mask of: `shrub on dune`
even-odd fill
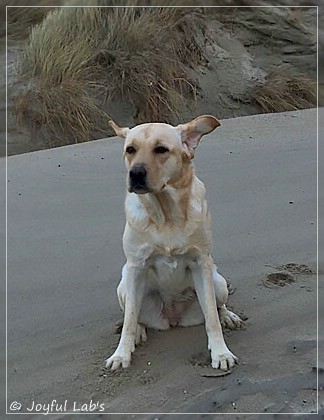
[[[19,121],[43,137],[44,141],[50,146],[88,140],[109,133],[107,123],[110,116],[105,111],[105,104],[121,97],[133,106],[136,111],[135,122],[154,121],[170,121],[185,104],[184,96],[194,92],[194,87],[186,75],[184,61],[190,60],[190,53],[195,60],[199,59],[199,48],[190,37],[190,28],[185,29],[187,14],[192,14],[193,9],[163,8],[127,8],[69,7],[51,11],[40,25],[34,27],[19,64],[18,73],[21,81],[25,81],[29,84],[15,99],[15,108]]]
[[[56,0],[55,2],[48,0],[36,0],[32,2],[33,6],[41,6],[39,7],[22,7],[31,5],[29,0],[1,0],[0,5],[3,6],[20,6],[18,7],[8,7],[7,12],[7,28],[8,38],[21,40],[27,38],[33,26],[43,21],[43,20],[47,13],[54,9],[54,7],[41,7],[44,6],[52,6],[54,2],[57,7],[63,2]]]
[[[251,101],[261,108],[262,112],[282,112],[313,107],[316,106],[317,101],[316,88],[316,83],[302,75],[300,76],[290,77],[278,71],[272,71],[267,77],[264,84],[256,87],[251,93]]]

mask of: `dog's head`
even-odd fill
[[[184,169],[190,164],[190,160],[194,157],[194,150],[197,147],[202,136],[211,132],[221,124],[214,116],[205,115],[197,118],[188,123],[179,125],[175,127],[168,124],[160,123],[149,123],[138,125],[133,128],[123,127],[119,127],[112,121],[108,122],[117,135],[125,139],[124,150],[124,154],[126,165],[128,172],[127,187],[129,192],[140,194],[161,192],[167,184],[177,183],[183,174]]]

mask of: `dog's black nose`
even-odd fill
[[[147,176],[147,172],[143,164],[135,164],[129,172],[130,184],[131,189],[135,192],[137,192],[137,190],[146,190],[147,188],[147,182],[146,178]]]
[[[133,167],[130,171],[129,175],[131,180],[137,182],[141,182],[146,180],[146,176],[147,172],[144,166],[140,164],[137,164],[133,166]]]

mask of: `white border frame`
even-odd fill
[[[219,412],[211,413],[205,413],[201,412],[195,413],[168,413],[164,412],[160,413],[122,413],[98,412],[100,411],[79,413],[68,412],[58,412],[48,413],[48,415],[92,415],[157,415],[222,415],[272,415],[276,414],[281,415],[319,415],[319,409],[319,341],[319,281],[318,279],[319,259],[318,245],[319,241],[318,228],[319,212],[318,205],[319,201],[318,188],[319,157],[318,148],[318,136],[319,120],[318,113],[319,97],[318,80],[319,70],[318,66],[319,62],[319,27],[318,23],[319,15],[319,6],[273,6],[269,5],[261,6],[127,6],[123,5],[117,6],[70,6],[66,5],[54,6],[38,6],[31,5],[13,6],[7,5],[6,8],[6,242],[5,240],[6,248],[6,331],[6,415],[18,414],[25,415],[47,415],[47,412],[34,412],[8,411],[8,344],[7,340],[8,336],[8,327],[7,323],[8,311],[8,296],[7,292],[8,276],[8,251],[7,232],[8,210],[8,175],[7,171],[8,167],[8,111],[7,107],[8,101],[8,59],[7,55],[8,47],[8,8],[38,8],[42,7],[47,8],[54,8],[52,7],[63,8],[79,7],[88,8],[92,7],[109,8],[123,8],[127,7],[138,8],[156,8],[160,7],[171,8],[188,8],[193,7],[216,8],[269,8],[273,7],[278,8],[317,8],[317,169],[317,184],[316,186],[317,194],[317,260],[316,265],[317,273],[317,363],[316,367],[317,379],[317,411],[314,413],[305,412],[301,413],[291,412],[293,413],[279,413],[267,412],[257,413],[241,412],[223,413]]]

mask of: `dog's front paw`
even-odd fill
[[[113,355],[106,359],[106,368],[110,369],[110,370],[114,371],[120,368],[120,367],[125,368],[126,368],[130,366],[131,356],[131,351],[126,351],[117,348]]]
[[[215,351],[211,350],[212,366],[213,368],[220,369],[225,371],[229,370],[234,367],[235,363],[239,362],[238,361],[238,359],[227,347],[223,347],[225,348],[215,350]]]

